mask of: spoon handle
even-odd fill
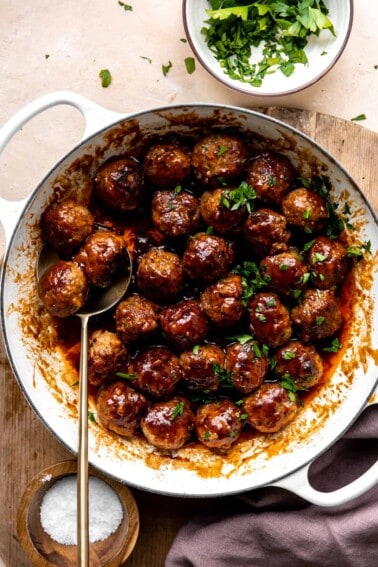
[[[88,383],[87,379],[88,359],[88,323],[89,317],[86,315],[80,315],[81,323],[81,343],[80,366],[79,391],[79,433],[78,456],[77,501],[78,514],[77,521],[77,537],[78,541],[77,556],[79,567],[89,567],[89,539],[88,532],[89,528],[88,479]]]

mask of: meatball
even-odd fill
[[[250,330],[256,337],[259,342],[264,343],[272,347],[278,347],[285,343],[290,337],[292,333],[292,329],[289,312],[275,293],[267,292],[260,292],[253,297],[249,304]]]
[[[140,351],[130,362],[128,366],[128,374],[133,377],[133,387],[157,398],[164,397],[168,397],[172,394],[175,387],[178,382],[182,377],[182,373],[178,357],[169,349],[163,346],[153,346]]]
[[[323,361],[313,345],[307,345],[299,341],[291,341],[277,350],[274,355],[275,365],[274,370],[278,377],[282,378],[290,376],[299,389],[307,389],[313,387],[319,382],[323,375]]]
[[[199,441],[209,448],[221,450],[228,450],[234,442],[238,439],[243,425],[241,409],[229,399],[224,399],[201,405],[196,412],[195,421],[195,429]]]
[[[297,415],[297,406],[296,402],[291,400],[287,390],[277,383],[265,383],[244,399],[243,407],[244,411],[247,415],[246,421],[257,430],[266,433],[273,433],[279,431],[289,423]]]
[[[144,184],[144,172],[142,166],[137,160],[130,156],[109,159],[97,169],[94,179],[94,195],[105,205],[113,209],[127,212],[135,210],[141,202]]]
[[[149,402],[145,396],[141,393],[136,391],[122,380],[104,384],[100,389],[97,396],[97,413],[99,421],[105,428],[122,436],[130,437],[134,435],[140,426],[141,420],[149,406]]]
[[[168,341],[174,346],[182,351],[187,350],[202,342],[206,336],[208,331],[209,325],[208,321],[198,302],[193,299],[185,299],[180,302],[162,309],[160,319],[161,328]]]
[[[206,224],[221,234],[236,233],[241,231],[245,220],[247,216],[247,209],[243,206],[233,210],[229,203],[228,194],[228,189],[218,188],[212,191],[205,191],[202,195],[200,201],[200,211],[202,218]]]
[[[258,198],[264,202],[276,205],[280,204],[283,198],[289,191],[295,176],[295,170],[291,162],[285,155],[271,151],[267,151],[252,159],[248,167],[246,178],[247,183],[255,189]]]
[[[181,353],[180,358],[180,363],[183,374],[183,379],[189,389],[195,391],[213,391],[217,389],[219,381],[217,371],[219,367],[223,368],[225,357],[224,353],[220,347],[214,344],[206,344],[201,346],[197,345],[191,350]]]
[[[164,303],[173,299],[180,293],[183,288],[183,269],[181,260],[177,254],[158,248],[153,248],[143,255],[140,260],[137,272],[137,285],[140,292],[151,300]]]
[[[216,283],[206,288],[202,293],[200,297],[200,305],[207,317],[215,324],[221,326],[230,326],[240,321],[245,312],[245,307],[243,303],[243,289],[241,276],[236,274],[231,274]]]
[[[267,255],[272,255],[286,250],[291,235],[287,227],[287,222],[285,217],[277,212],[267,208],[262,208],[251,213],[246,220],[244,227],[244,234],[247,240],[252,247],[256,255],[261,258]]]
[[[201,232],[196,234],[188,240],[183,257],[183,266],[185,274],[195,281],[200,281],[208,283],[213,282],[227,275],[232,265],[234,258],[234,253],[232,245],[222,238],[222,237]]]
[[[289,249],[289,250],[272,256],[268,256],[261,261],[260,266],[261,271],[264,277],[269,283],[269,287],[279,295],[288,296],[291,292],[303,288],[310,276],[307,268],[299,252],[295,249]]]
[[[308,254],[308,263],[311,270],[312,280],[315,286],[321,289],[325,289],[334,287],[340,284],[345,278],[349,265],[347,249],[340,241],[331,239],[325,236],[319,236],[313,242]]]
[[[67,317],[79,311],[84,305],[88,295],[89,286],[83,270],[75,262],[59,260],[47,269],[42,275],[38,283],[38,290],[39,296],[47,310],[53,315],[57,317]]]
[[[339,330],[343,323],[343,318],[338,301],[333,290],[308,289],[304,294],[300,304],[292,309],[291,316],[292,321],[298,328],[298,332],[301,339],[306,342],[318,340],[333,336]]]
[[[232,381],[235,387],[244,394],[249,394],[259,386],[263,381],[268,370],[269,362],[265,354],[264,355],[256,341],[249,341],[243,344],[237,342],[232,344],[227,347],[225,364],[226,370],[230,372]]]
[[[199,201],[197,197],[190,193],[185,191],[156,191],[153,196],[151,209],[152,219],[155,228],[168,237],[177,237],[187,235],[198,228],[200,216],[199,207]]]
[[[139,294],[133,294],[128,297],[119,303],[116,308],[114,317],[115,321],[116,331],[123,343],[127,344],[132,342],[149,338],[158,328],[158,309],[156,305]]]
[[[89,236],[73,260],[82,267],[89,283],[94,286],[102,288],[108,287],[114,279],[118,271],[126,270],[128,265],[127,258],[128,258],[126,244],[123,237],[112,232],[103,230],[95,232]]]
[[[41,224],[42,238],[56,251],[66,256],[72,255],[81,245],[94,229],[94,217],[87,207],[70,199],[51,204],[42,214],[41,219]]]
[[[301,230],[308,233],[318,232],[324,228],[328,217],[329,216],[325,199],[312,190],[305,188],[299,188],[291,191],[282,201],[282,211],[288,223]]]
[[[245,170],[248,156],[248,151],[246,146],[242,140],[235,136],[221,133],[213,133],[198,140],[194,146],[192,156],[192,162],[195,178],[204,185],[213,186],[213,187],[223,183],[230,183],[240,180]]]
[[[143,433],[150,444],[160,449],[167,450],[176,450],[182,447],[186,443],[189,438],[194,425],[194,415],[192,411],[188,400],[180,396],[172,398],[168,401],[161,401],[151,406],[141,423]]]
[[[177,142],[171,142],[169,143],[158,143],[153,145],[148,148],[144,156],[143,162],[145,173],[145,177],[147,181],[156,186],[163,187],[174,187],[183,183],[189,177],[191,170],[191,153],[188,147],[183,146]]]
[[[88,383],[93,386],[97,387],[110,378],[113,378],[115,373],[126,363],[128,354],[126,349],[119,338],[115,333],[105,330],[96,330],[91,335],[89,340],[88,355]]]

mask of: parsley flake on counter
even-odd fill
[[[184,60],[187,73],[190,75],[196,70],[196,62],[194,58],[195,57],[186,57],[186,59]]]
[[[118,1],[118,4],[126,11],[133,11],[133,9],[132,5],[127,4],[121,1]]]
[[[351,121],[360,121],[365,120],[367,119],[366,114],[363,113],[358,115],[353,118],[351,118]]]
[[[152,59],[146,56],[140,56],[140,58],[145,60],[149,62],[148,63],[152,64],[150,63],[152,63]]]
[[[229,0],[210,0],[211,10],[207,10],[208,18],[200,32],[204,35],[207,44],[226,74],[232,78],[259,88],[266,75],[279,70],[287,77],[294,73],[296,64],[307,64],[308,60],[304,50],[311,34],[318,36],[322,30],[327,30],[335,36],[334,26],[328,15],[328,9],[322,0],[306,0],[294,2],[290,0],[272,0],[248,2]]]
[[[99,76],[101,80],[101,84],[103,88],[107,88],[111,83],[112,81],[112,77],[110,71],[107,69],[103,69],[99,72]]]
[[[164,76],[167,76],[168,73],[172,67],[172,63],[170,60],[167,65],[162,65],[162,71]]]

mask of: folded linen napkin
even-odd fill
[[[243,500],[248,507],[243,513],[213,517],[196,517],[183,526],[177,535],[166,558],[165,567],[373,567],[378,565],[378,485],[363,495],[344,505],[325,508],[313,505],[294,495],[278,488],[267,488],[259,489],[234,497]],[[356,478],[378,458],[378,406],[372,406],[366,410],[344,437],[314,463],[310,471],[310,479],[313,486],[322,491],[335,490]]]

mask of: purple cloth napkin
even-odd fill
[[[258,489],[236,497],[246,505],[246,512],[215,517],[195,517],[179,531],[166,558],[165,567],[378,567],[378,485],[362,496],[344,505],[326,508],[313,505],[286,491],[275,488]],[[320,491],[330,491],[342,486],[360,475],[378,458],[378,406],[372,406],[366,410],[346,435],[312,465],[310,479],[313,486]]]

